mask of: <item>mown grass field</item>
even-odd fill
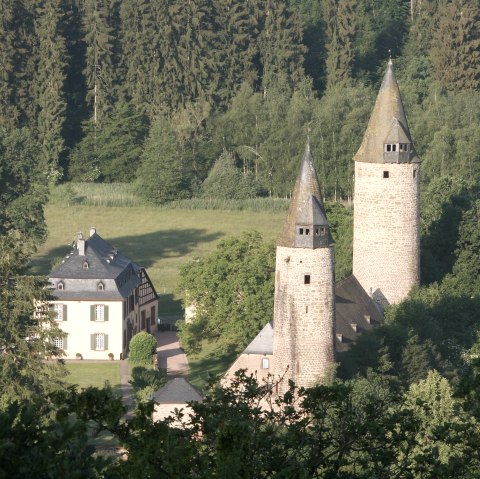
[[[51,271],[52,263],[59,260],[69,252],[76,233],[81,231],[88,236],[90,227],[95,226],[99,234],[122,253],[145,267],[160,297],[160,315],[178,314],[181,310],[180,293],[177,289],[179,268],[194,257],[209,254],[220,240],[231,235],[238,235],[247,230],[258,230],[266,240],[277,238],[285,218],[285,211],[240,211],[172,209],[149,206],[96,206],[80,204],[66,205],[56,201],[48,204],[45,211],[48,228],[48,237],[33,260],[32,273],[47,274]]]
[[[117,362],[91,363],[87,361],[79,361],[74,363],[67,363],[66,368],[70,374],[64,379],[69,383],[78,385],[81,388],[85,388],[90,386],[102,388],[107,380],[114,389],[120,391],[120,364]]]

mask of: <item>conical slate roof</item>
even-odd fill
[[[384,163],[383,157],[384,144],[402,138],[401,142],[412,144],[411,151],[413,151],[413,145],[398,86],[395,76],[392,63],[390,59],[377,97],[376,102],[360,147],[354,157],[355,161],[371,163]],[[409,160],[415,162],[419,161],[414,151]]]
[[[319,184],[317,175],[311,154],[310,145],[311,144],[307,143],[300,169],[295,185],[286,221],[281,235],[277,243],[278,246],[295,247],[295,225],[311,225],[328,226],[328,222],[325,213],[321,197]]]

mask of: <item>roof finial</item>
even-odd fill
[[[307,143],[306,147],[309,152],[310,150],[310,136],[311,130],[310,126],[307,130]]]
[[[391,49],[388,49],[389,57],[389,59],[388,64],[390,65],[394,64],[392,62]]]

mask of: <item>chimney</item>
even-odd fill
[[[96,235],[96,228],[92,226],[90,229],[90,237],[94,235],[95,233]]]
[[[85,254],[85,240],[82,232],[78,232],[77,235],[76,245],[78,250],[78,254],[81,256],[84,256]]]

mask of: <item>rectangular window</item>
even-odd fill
[[[146,314],[144,310],[142,311],[141,312],[141,329],[144,330],[145,328],[146,318]]]
[[[269,369],[269,358],[262,358],[262,369]]]
[[[392,151],[395,152],[396,150],[396,144],[393,144],[392,147]]]
[[[105,334],[103,333],[99,333],[95,334],[95,350],[100,351],[106,350],[105,349]]]
[[[418,171],[414,170],[413,171],[413,178],[416,178],[416,172]]]
[[[310,284],[310,275],[305,275],[304,278],[304,284]]]
[[[305,230],[305,235],[309,235],[310,231],[307,227]]]
[[[303,228],[299,228],[299,234],[302,235],[303,235]]]
[[[100,305],[99,304],[95,305],[95,321],[104,321],[104,305]]]
[[[386,147],[386,151],[389,152],[391,151],[391,144],[387,144],[385,145]]]
[[[63,316],[64,309],[64,305],[62,304],[54,304],[55,320],[60,322],[64,320],[64,314]]]
[[[60,349],[64,349],[64,343],[63,338],[55,338],[54,341],[55,348],[56,347]]]
[[[383,178],[389,178],[389,171],[383,171]]]

